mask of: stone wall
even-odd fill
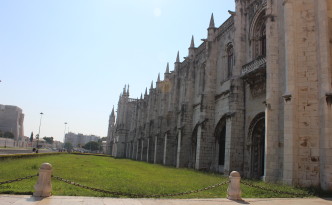
[[[236,0],[236,11],[217,29],[212,15],[207,32],[207,37],[200,46],[195,47],[193,38],[189,50],[188,55],[182,63],[178,55],[172,72],[167,65],[163,81],[158,74],[156,85],[152,83],[149,91],[136,100],[129,98],[129,89],[124,89],[119,99],[116,123],[110,123],[110,133],[114,133],[110,138],[114,156],[180,167],[188,167],[200,170],[214,171],[226,174],[236,170],[246,177],[261,179],[268,181],[281,181],[287,184],[306,186],[318,186],[331,191],[332,177],[331,147],[332,143],[332,104],[332,70],[331,65],[332,45],[332,0],[249,0]]]

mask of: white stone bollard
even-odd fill
[[[230,173],[229,180],[230,178],[230,183],[227,190],[227,198],[231,200],[242,200],[241,197],[240,181],[241,179],[239,172],[235,171],[233,171]]]
[[[39,170],[39,174],[37,182],[35,186],[34,187],[35,191],[33,194],[33,196],[38,197],[47,197],[51,196],[52,187],[51,183],[52,165],[48,163],[43,163],[40,168]]]

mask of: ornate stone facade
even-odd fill
[[[109,153],[114,156],[168,165],[220,172],[226,174],[236,170],[246,177],[262,179],[268,181],[281,181],[285,183],[303,186],[319,186],[326,190],[332,190],[332,109],[331,105],[332,81],[332,0],[236,0],[236,10],[224,24],[216,29],[212,15],[206,40],[196,48],[192,39],[188,55],[183,62],[179,62],[179,53],[173,69],[170,73],[168,64],[162,82],[159,76],[155,86],[151,84],[151,89],[138,99],[129,99],[129,88],[125,88],[120,96],[116,121],[114,109],[110,117],[108,141],[110,146]]]

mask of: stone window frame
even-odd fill
[[[234,47],[232,42],[229,42],[226,46],[225,53],[226,51],[227,61],[227,79],[231,78],[233,69],[234,68],[235,60]]]
[[[249,37],[250,39],[251,52],[252,60],[254,60],[262,56],[266,56],[266,50],[267,52],[266,44],[267,46],[266,31],[266,7],[263,7],[262,9],[257,12],[252,21],[250,25]]]

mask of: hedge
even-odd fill
[[[0,155],[0,160],[12,159],[27,158],[34,157],[38,157],[52,155],[67,154],[66,152],[57,152],[53,153],[39,153],[23,154],[16,154],[4,155]]]

